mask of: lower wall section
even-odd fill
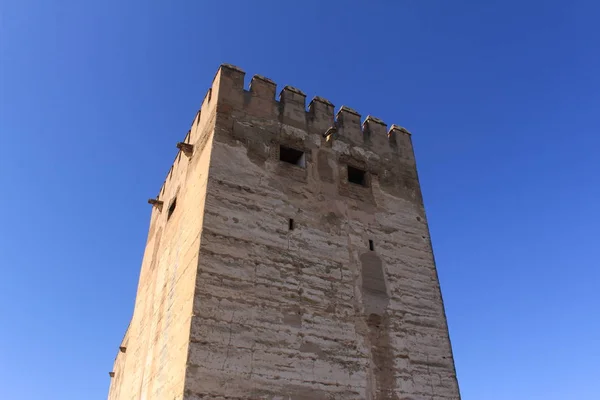
[[[273,246],[262,245],[219,235],[205,230],[201,252],[202,268],[199,274],[196,293],[196,313],[192,321],[192,340],[186,381],[187,399],[316,399],[365,399],[365,383],[369,360],[360,336],[356,334],[354,327],[353,289],[351,275],[343,273],[341,263],[317,258],[302,258],[288,254]]]

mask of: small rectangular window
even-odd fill
[[[303,168],[305,167],[305,152],[291,148],[289,148],[284,146],[280,146],[280,160],[291,164],[299,166]]]
[[[168,209],[167,220],[169,220],[173,213],[176,207],[176,198],[174,198],[171,203]]]
[[[347,167],[348,175],[348,181],[351,183],[357,184],[362,186],[366,186],[366,171],[350,166]]]
[[[292,230],[294,230],[294,221],[293,219],[289,219],[289,228],[290,232]]]
[[[374,251],[374,245],[373,240],[369,240],[369,247],[370,251]]]

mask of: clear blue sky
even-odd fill
[[[415,0],[377,1],[102,1],[0,0],[0,232],[0,399],[105,399],[114,357],[132,311],[150,212],[145,200],[156,195],[176,153],[175,143],[184,137],[220,62],[242,66],[248,78],[257,73],[318,96],[405,127],[412,131],[448,319],[463,400],[600,400],[600,301],[599,296],[600,176],[600,5],[596,0],[544,1]]]

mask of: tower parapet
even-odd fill
[[[382,187],[399,192],[396,178],[398,174],[416,179],[415,163],[410,132],[401,126],[393,124],[388,128],[387,123],[369,114],[363,121],[360,112],[343,104],[336,113],[334,103],[321,96],[314,96],[306,107],[306,93],[299,89],[288,85],[280,91],[277,99],[277,83],[263,75],[254,75],[247,90],[244,84],[245,70],[230,64],[221,64],[183,141],[183,145],[177,145],[180,150],[167,176],[166,183],[182,153],[189,157],[193,142],[201,141],[194,148],[203,149],[202,140],[208,138],[201,128],[215,124],[218,132],[223,126],[230,127],[233,139],[243,141],[261,160],[273,156],[273,150],[268,148],[276,141],[283,141],[304,149],[325,147],[332,148],[341,160],[354,159],[356,164],[368,169],[374,174],[381,175]],[[420,197],[420,189],[410,195]],[[213,119],[218,119],[221,123],[208,123]],[[163,185],[157,199],[165,192]],[[248,127],[252,127],[250,135]]]
[[[407,135],[409,132],[394,125],[388,131],[387,126],[382,120],[369,115],[363,122],[360,115],[356,110],[346,106],[341,106],[338,111],[334,114],[334,105],[328,100],[319,96],[314,97],[306,109],[306,94],[301,90],[291,86],[286,86],[280,91],[279,100],[275,100],[276,84],[273,80],[260,75],[253,75],[248,91],[244,89],[244,80],[245,72],[240,68],[227,64],[222,64],[219,70],[219,102],[224,105],[230,105],[245,116],[251,118],[271,118],[285,125],[304,130],[311,134],[323,135],[329,128],[335,127],[337,131],[336,139],[348,143],[349,145],[363,147],[381,157],[386,156],[391,157],[399,152],[398,145],[411,147],[410,138],[398,140],[397,135]],[[406,149],[400,149],[400,153],[406,153]],[[229,110],[226,106],[220,110]],[[232,110],[234,117],[236,112]]]

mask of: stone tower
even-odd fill
[[[230,65],[221,65],[186,136],[165,181],[152,203],[151,220],[132,320],[120,346],[111,375],[109,400],[240,400],[244,399],[297,400],[460,399],[443,305],[409,132],[370,116],[362,122],[359,113],[344,106],[335,115],[332,103],[316,96],[306,108],[304,92],[286,85],[276,101],[276,83],[262,76],[253,76],[248,90],[244,90],[244,71]]]

